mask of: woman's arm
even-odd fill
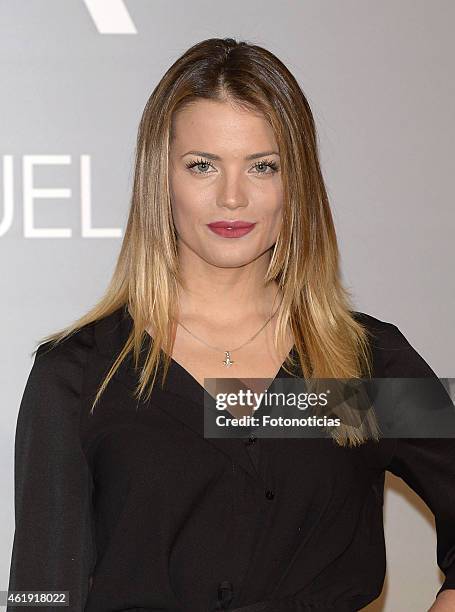
[[[428,612],[453,612],[455,609],[455,589],[448,589],[441,592],[436,598],[435,603],[431,607]]]
[[[445,580],[437,593],[436,602],[438,612],[447,609],[455,611],[454,599],[455,589],[455,438],[401,438],[397,439],[394,454],[389,465],[388,470],[405,481],[407,485],[415,491],[427,505],[434,515],[437,538],[437,549],[436,554],[438,566],[445,573]],[[390,325],[389,332],[386,371],[389,377],[418,378],[435,378],[435,384],[441,384],[441,391],[446,392],[433,370],[412,346],[396,326]]]
[[[68,612],[83,612],[89,588],[89,577],[95,562],[91,505],[92,480],[89,468],[80,445],[79,431],[80,403],[83,363],[83,353],[73,341],[71,352],[63,345],[45,353],[46,345],[40,346],[26,384],[17,419],[15,446],[15,529],[9,580],[9,591],[69,591]],[[7,612],[19,609],[7,607]],[[53,606],[41,610],[55,610]]]

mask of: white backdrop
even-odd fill
[[[338,232],[345,281],[356,296],[356,308],[397,325],[440,377],[455,377],[455,285],[453,239],[455,232],[455,211],[453,191],[455,126],[454,37],[455,4],[450,0],[305,0],[208,2],[201,0],[29,0],[22,2],[3,0],[0,5],[1,131],[0,279],[2,292],[0,326],[3,359],[0,374],[2,394],[0,461],[3,491],[0,501],[0,590],[7,590],[14,521],[13,492],[14,433],[19,403],[31,365],[30,353],[40,337],[71,322],[97,301],[111,276],[126,222],[132,179],[133,149],[140,115],[151,90],[171,63],[192,44],[206,38],[228,36],[265,46],[277,55],[297,77],[313,109],[319,132],[322,164]],[[418,497],[396,478],[388,474],[385,502],[385,525],[389,571],[381,599],[364,609],[389,612],[426,610],[431,604],[443,577],[436,565],[436,539],[432,515]]]

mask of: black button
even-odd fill
[[[271,500],[275,497],[275,493],[271,490],[266,490],[265,495],[267,499]]]
[[[257,439],[254,435],[252,435],[246,440],[245,441],[245,445],[247,446],[251,445],[255,443]]]
[[[233,596],[233,586],[231,582],[225,580],[218,584],[218,601],[217,605],[216,610],[223,610],[227,609],[227,606],[231,603]]]

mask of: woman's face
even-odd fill
[[[193,104],[177,113],[174,119],[174,138],[170,147],[170,160],[169,175],[173,218],[178,237],[180,255],[188,250],[212,265],[220,267],[237,267],[250,263],[268,251],[275,244],[281,224],[283,200],[280,161],[276,142],[271,128],[263,117],[234,107],[230,103],[199,99]],[[253,223],[254,227],[248,232],[236,237],[232,230],[226,229],[220,234],[210,229],[209,224],[221,221],[239,221]]]

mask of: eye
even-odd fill
[[[202,172],[194,172],[193,168],[198,167],[201,169],[201,167],[206,167],[204,168],[210,167],[214,168],[213,164],[210,162],[204,159],[200,158],[201,159],[191,161],[186,163],[185,165],[188,169],[197,174],[205,174],[209,173],[205,170],[207,169],[202,168]]]
[[[255,163],[252,167],[259,171],[255,174],[262,175],[270,175],[274,174],[279,170],[279,166],[274,160],[265,159]],[[185,166],[195,174],[209,174],[208,170],[211,166],[211,168],[215,169],[211,162],[202,158],[186,162]],[[194,171],[193,168],[198,168],[200,171]],[[271,171],[267,171],[268,168]]]
[[[260,174],[273,174],[277,172],[279,168],[278,169],[278,165],[275,161],[266,159],[256,162],[253,167],[261,171],[257,173]],[[263,171],[261,170],[266,169],[269,168],[272,170],[269,172]]]

